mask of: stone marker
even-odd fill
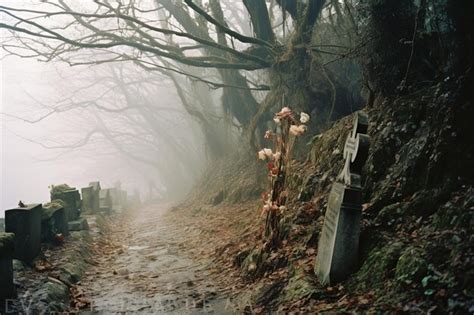
[[[68,223],[68,227],[69,231],[75,231],[88,230],[89,228],[87,220],[84,218],[79,218],[78,220],[70,221]]]
[[[100,198],[99,194],[101,189],[100,182],[96,181],[97,182],[90,182],[89,185],[90,186],[93,188],[93,195],[92,208],[94,213],[97,213],[100,209]]]
[[[68,223],[65,210],[62,204],[56,201],[43,205],[42,217],[41,230],[41,242],[54,242],[60,233],[64,236],[68,236],[69,234]]]
[[[0,305],[4,304],[5,299],[13,298],[15,295],[15,288],[13,280],[13,266],[12,262],[14,251],[14,241],[15,235],[12,233],[6,233],[0,232]]]
[[[83,213],[94,213],[93,209],[94,205],[93,203],[94,199],[94,191],[93,187],[89,186],[90,187],[85,187],[81,189],[82,201],[82,209],[81,209]]]
[[[102,189],[104,190],[100,190],[99,194],[100,198],[100,210],[101,212],[110,213],[112,210],[112,202],[109,191],[108,189]]]
[[[362,168],[368,156],[370,142],[367,134],[368,122],[367,114],[357,111],[353,129],[347,138],[344,149],[345,166],[332,187],[329,197],[324,222],[319,241],[315,268],[315,272],[322,284],[334,283],[345,279],[357,267],[360,229],[360,222],[362,197],[361,192],[361,175]]]
[[[42,208],[41,204],[31,204],[21,208],[10,209],[5,211],[5,231],[11,233],[15,233],[15,241],[14,258],[27,262],[31,261],[40,253],[41,225]]]
[[[55,198],[50,201],[54,201],[56,199],[62,200],[65,204],[65,209],[67,221],[77,220],[80,214],[80,196],[79,192],[75,189],[70,189],[72,190],[68,190],[60,192],[50,197]]]
[[[121,198],[121,194],[119,189],[117,188],[107,188],[109,189],[104,189],[104,191],[107,191],[109,195],[110,201],[110,209],[111,211],[120,212],[122,211]]]
[[[4,232],[5,228],[4,222],[4,218],[0,218],[0,232]]]

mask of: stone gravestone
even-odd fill
[[[100,199],[99,194],[101,189],[100,182],[96,181],[97,182],[90,182],[89,185],[90,186],[93,188],[93,194],[92,209],[94,213],[97,213],[99,211],[100,207]]]
[[[121,204],[120,201],[121,197],[120,196],[120,190],[117,188],[110,188],[108,189],[111,202],[111,210],[117,212],[121,212],[122,210]]]
[[[15,288],[13,280],[13,266],[12,262],[14,250],[14,243],[15,235],[12,233],[6,233],[0,232],[0,305],[4,304],[5,299],[13,298],[15,294]]]
[[[99,197],[100,195],[100,210],[101,212],[110,213],[112,210],[112,203],[109,191],[108,189],[102,189],[104,190],[100,190]]]
[[[43,205],[41,229],[41,238],[42,242],[54,242],[59,235],[67,236],[69,235],[68,222],[66,217],[66,213],[63,204],[56,201],[49,203]]]
[[[0,218],[0,232],[4,232],[5,227],[4,224],[4,218]]]
[[[323,284],[335,283],[344,279],[357,267],[360,230],[360,218],[362,209],[361,174],[362,168],[368,156],[370,142],[367,134],[368,118],[364,112],[357,112],[355,117],[354,126],[346,141],[343,154],[345,161],[344,168],[333,185],[329,197],[324,222],[319,241],[315,268],[315,272]]]
[[[82,209],[81,209],[83,213],[91,213],[95,212],[93,211],[94,203],[93,205],[94,199],[94,191],[93,187],[89,186],[90,187],[85,187],[81,189],[82,199]]]
[[[31,204],[21,208],[10,209],[5,211],[5,230],[6,232],[15,234],[15,241],[14,258],[27,262],[31,261],[40,253],[41,225],[42,208],[41,204]]]
[[[69,221],[77,220],[80,214],[80,196],[79,192],[75,189],[72,189],[63,191],[51,196],[51,202],[57,199],[62,200],[65,204],[66,219]]]

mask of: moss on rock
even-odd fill
[[[407,247],[403,252],[399,258],[396,266],[395,273],[395,277],[398,282],[405,284],[411,284],[415,282],[419,282],[426,273],[427,271],[427,263],[424,257],[424,253],[422,249],[414,247]]]
[[[393,278],[396,265],[403,249],[404,244],[400,242],[392,242],[394,243],[384,244],[380,247],[377,247],[370,252],[367,259],[363,264],[360,270],[356,274],[354,279],[356,282],[355,287],[359,289],[374,289],[383,287],[385,283],[385,280]]]

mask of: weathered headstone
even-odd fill
[[[69,234],[68,223],[65,210],[63,204],[57,201],[52,202],[43,205],[41,229],[41,238],[42,242],[54,242],[59,235],[68,236]]]
[[[110,213],[112,210],[112,202],[109,191],[108,189],[102,189],[104,190],[100,190],[99,197],[100,195],[100,210],[101,212]]]
[[[14,258],[27,262],[31,261],[40,253],[41,227],[41,220],[42,208],[41,204],[31,204],[21,208],[10,209],[5,211],[5,230],[6,232],[15,234],[15,241]]]
[[[4,304],[4,300],[9,298],[13,298],[15,294],[15,289],[13,279],[13,266],[12,262],[14,250],[14,241],[15,235],[12,233],[6,233],[0,232],[0,305]]]
[[[51,196],[51,202],[57,199],[61,200],[65,203],[65,207],[66,217],[68,221],[76,220],[80,214],[80,196],[79,192],[75,189],[70,189],[72,190],[67,190],[59,192]]]
[[[4,232],[5,227],[4,224],[4,218],[0,218],[0,232]]]
[[[353,129],[347,138],[344,149],[345,164],[341,173],[332,187],[329,197],[324,222],[319,241],[315,268],[315,272],[322,284],[334,283],[343,280],[357,267],[360,230],[360,222],[362,197],[361,192],[361,175],[362,168],[368,156],[370,142],[367,134],[368,122],[367,114],[357,111]]]
[[[100,200],[99,193],[101,189],[100,182],[96,181],[97,182],[90,182],[89,185],[90,186],[93,188],[93,195],[92,208],[95,213],[99,211],[100,207]]]
[[[81,189],[82,201],[82,209],[81,209],[83,213],[93,213],[93,209],[94,203],[93,205],[94,197],[94,192],[93,187],[89,186],[90,187],[85,187]]]
[[[120,190],[117,188],[108,188],[110,189],[106,189],[109,193],[110,198],[111,202],[111,210],[117,212],[121,212],[122,210],[122,206],[120,202],[121,201],[121,197]]]

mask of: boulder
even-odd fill
[[[88,230],[89,228],[87,221],[85,218],[79,218],[78,220],[70,221],[69,220],[68,225],[69,231],[77,231]]]

